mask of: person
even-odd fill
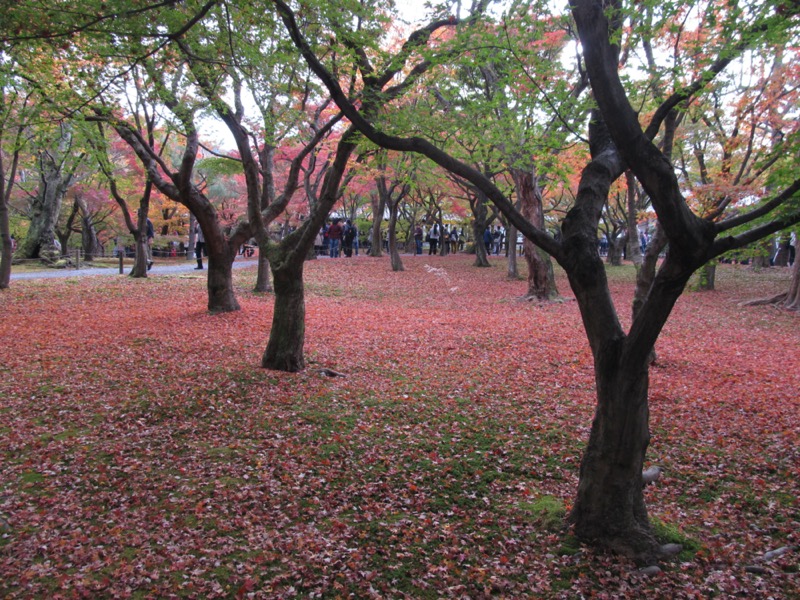
[[[344,232],[343,228],[340,224],[340,219],[335,218],[328,230],[328,236],[330,247],[329,249],[331,258],[339,258],[340,246]]]
[[[148,217],[146,220],[146,241],[144,246],[147,263],[147,270],[149,271],[152,267],[154,263],[152,259],[153,255],[152,247],[154,238],[154,228],[151,221]]]
[[[323,224],[321,231],[323,238],[322,250],[321,254],[326,255],[330,255],[329,250],[330,246],[330,242],[328,234],[329,229],[329,225]]]
[[[319,256],[323,253],[323,249],[324,232],[325,230],[323,226],[318,232],[316,236],[315,235],[314,248],[315,256]]]
[[[487,255],[490,255],[492,252],[493,238],[491,229],[488,225],[484,230],[483,239]]]
[[[195,267],[195,270],[200,270],[204,269],[202,259],[205,246],[205,241],[202,229],[198,222],[195,225],[195,255],[197,262],[197,267]]]
[[[451,229],[449,237],[451,252],[453,254],[457,253],[458,249],[458,242],[459,236],[457,228],[456,229],[455,224]]]
[[[352,223],[350,219],[347,219],[344,229],[343,240],[343,249],[346,257],[352,257],[354,240],[357,235],[357,229]]]
[[[434,224],[431,229],[429,233],[429,255],[437,255],[437,249],[440,236],[440,232],[438,224]]]
[[[421,255],[423,246],[423,230],[421,226],[417,225],[415,229],[414,235],[416,250],[416,255]]]
[[[17,242],[14,235],[10,235],[11,243],[11,254],[13,255],[15,252],[17,248]]]

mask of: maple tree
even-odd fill
[[[727,234],[733,227],[755,223],[757,219],[792,200],[800,186],[796,180],[757,208],[716,224],[695,215],[686,204],[678,178],[665,154],[652,142],[669,112],[682,102],[698,94],[744,50],[761,42],[764,36],[785,35],[792,22],[791,16],[773,15],[769,9],[752,15],[747,31],[734,36],[734,24],[740,15],[709,6],[722,23],[719,54],[698,69],[699,76],[671,94],[659,107],[646,127],[641,125],[619,76],[620,45],[615,41],[624,18],[623,5],[615,4],[608,15],[591,1],[574,0],[571,7],[584,52],[583,56],[597,106],[588,131],[592,160],[583,170],[575,205],[561,224],[562,238],[557,239],[523,218],[505,195],[489,178],[422,137],[403,137],[379,128],[347,98],[297,26],[292,9],[280,0],[274,2],[303,57],[326,86],[339,107],[360,131],[376,144],[394,150],[421,153],[479,188],[527,238],[554,257],[567,273],[578,303],[595,362],[597,408],[588,444],[582,460],[577,496],[569,518],[580,538],[634,557],[645,563],[656,561],[661,551],[650,528],[642,490],[642,472],[649,440],[648,367],[653,346],[692,273],[712,258],[776,232],[800,220],[797,208],[737,235]],[[627,333],[623,330],[610,296],[605,273],[597,249],[597,225],[612,182],[630,167],[649,196],[669,244],[669,251]]]
[[[82,151],[78,142],[79,136],[71,125],[63,122],[56,123],[54,128],[45,128],[39,131],[34,140],[36,159],[37,184],[35,190],[31,190],[31,201],[26,213],[30,223],[26,236],[19,243],[15,256],[19,259],[30,259],[39,258],[50,263],[58,261],[67,248],[56,247],[56,228],[65,195],[74,182],[77,173],[86,159],[86,153]]]

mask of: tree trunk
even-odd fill
[[[570,517],[579,538],[593,544],[631,557],[642,563],[651,564],[656,560],[657,543],[650,527],[643,495],[642,474],[646,449],[649,443],[648,374],[646,369],[637,372],[622,366],[611,357],[620,353],[609,348],[607,353],[596,359],[597,406],[588,445],[582,458],[577,496]]]
[[[549,255],[537,247],[529,239],[523,239],[523,250],[528,269],[528,289],[525,298],[548,301],[557,298],[559,294],[556,286],[553,265]],[[512,175],[523,216],[537,228],[544,229],[544,218],[541,191],[538,185],[538,178],[533,168],[526,170],[513,170]]]
[[[485,223],[476,219],[473,222],[473,237],[475,241],[474,245],[475,249],[476,259],[473,266],[480,267],[490,267],[491,265],[488,259],[487,249],[483,239],[483,233],[486,228]]]
[[[385,199],[382,194],[372,193],[370,197],[373,215],[373,220],[371,232],[371,243],[368,255],[372,257],[382,257],[382,245],[381,226],[385,209]]]
[[[713,291],[715,287],[716,262],[708,262],[698,270],[698,274],[699,278],[696,287],[697,291]]]
[[[12,261],[12,245],[9,225],[8,210],[2,194],[2,186],[0,186],[0,251],[2,254],[0,257],[0,289],[7,289],[10,284],[10,280]]]
[[[474,218],[472,223],[473,227],[473,235],[476,258],[473,266],[480,267],[490,267],[491,265],[488,259],[488,250],[484,242],[484,232],[489,225],[487,221],[488,213],[486,205],[488,199],[484,194],[478,191],[474,199],[470,202]]]
[[[755,244],[753,257],[751,263],[752,268],[754,271],[758,271],[763,268],[769,268],[771,265],[770,260],[772,257],[772,244],[770,239],[764,239]]]
[[[647,247],[642,261],[642,265],[637,274],[636,286],[632,310],[632,317],[636,317],[649,292],[655,277],[657,264],[660,253],[665,247],[667,243],[667,239],[661,224],[657,221],[655,231]]]
[[[508,241],[507,245],[508,249],[507,272],[507,277],[510,279],[518,279],[520,278],[518,266],[517,253],[517,230],[513,225],[509,225],[508,230]]]
[[[397,248],[396,231],[397,220],[399,204],[399,199],[389,203],[390,212],[389,233],[388,243],[392,270],[396,272],[404,271],[404,266]]]
[[[274,291],[270,279],[270,263],[267,254],[263,249],[259,248],[259,253],[257,269],[257,278],[254,291],[260,293],[268,293]]]
[[[627,223],[627,258],[635,265],[637,276],[641,269],[643,261],[641,245],[638,226],[636,201],[637,193],[637,184],[634,176],[631,171],[626,171],[627,195],[626,219]]]
[[[227,243],[223,241],[223,248],[217,248],[215,244],[210,245],[206,240],[206,247],[208,251],[208,280],[207,284],[208,294],[208,311],[215,314],[240,310],[240,306],[235,296],[232,279],[232,266],[236,250],[229,248]]]
[[[523,243],[525,257],[528,267],[528,287],[525,298],[546,301],[553,300],[559,296],[555,281],[554,269],[551,258],[543,251],[526,239]]]
[[[800,261],[795,259],[793,267],[793,274],[789,289],[789,290],[783,304],[785,308],[796,311],[800,311]]]
[[[82,248],[85,261],[91,262],[99,252],[99,242],[96,229],[86,202],[78,193],[75,197],[75,203],[79,210],[81,221],[81,228]]]
[[[622,266],[622,261],[623,249],[627,240],[627,236],[620,237],[619,235],[614,235],[608,240],[609,246],[608,245],[607,263],[613,266]]]
[[[304,346],[305,314],[303,272],[303,262],[294,265],[292,261],[278,262],[284,266],[275,269],[276,261],[272,260],[272,268],[275,296],[273,319],[268,343],[261,362],[262,368],[291,372],[301,371],[305,367],[303,351]]]
[[[30,218],[30,226],[26,237],[17,250],[15,257],[23,259],[31,259],[38,258],[48,263],[54,263],[60,258],[61,254],[55,243],[56,237],[55,231],[61,209],[63,198],[72,178],[63,174],[59,166],[51,154],[47,152],[40,152],[39,159],[40,174],[39,189],[32,202]]]
[[[137,228],[131,232],[135,241],[135,254],[134,263],[129,276],[135,278],[146,278],[148,269],[147,251],[145,247],[147,243],[147,217],[149,210],[149,194],[143,197],[138,210]]]

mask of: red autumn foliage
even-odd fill
[[[242,598],[313,597],[611,597],[620,598],[791,597],[797,591],[800,408],[797,317],[768,307],[739,308],[735,301],[785,290],[789,270],[754,273],[741,266],[720,265],[716,293],[684,293],[660,341],[651,384],[652,438],[648,463],[663,466],[664,476],[646,492],[652,517],[697,544],[651,577],[619,557],[579,550],[546,507],[549,496],[566,506],[574,496],[579,461],[594,410],[592,363],[575,302],[537,305],[515,301],[525,284],[504,280],[505,268],[473,269],[471,256],[406,259],[404,272],[391,273],[387,259],[318,260],[306,264],[308,369],[296,375],[257,369],[272,314],[272,297],[250,293],[255,275],[250,268],[234,272],[242,311],[209,316],[202,277],[94,277],[16,282],[0,296],[0,595],[11,598],[134,597]],[[610,270],[617,305],[630,305],[630,270]],[[325,367],[347,376],[330,378],[318,372]],[[787,547],[774,558],[766,552]]]

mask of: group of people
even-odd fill
[[[503,248],[505,235],[503,230],[499,226],[495,226],[493,230],[489,227],[484,230],[483,239],[487,254],[500,254]]]
[[[315,240],[315,251],[316,255],[327,255],[333,258],[339,258],[342,254],[347,257],[352,257],[354,252],[357,257],[359,251],[358,232],[357,228],[350,219],[345,219],[343,223],[341,218],[333,218],[330,224],[325,224],[318,233]]]
[[[435,223],[425,235],[421,226],[417,226],[414,234],[416,250],[416,254],[422,254],[423,246],[423,238],[429,243],[429,255],[435,255],[439,253],[440,245],[444,252],[456,253],[463,248],[465,241],[465,235],[463,229],[459,230],[453,225],[449,230],[446,225],[440,228],[439,224]]]

